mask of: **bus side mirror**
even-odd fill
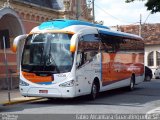
[[[25,39],[25,37],[26,39],[28,35],[26,34],[22,35],[20,35],[16,37],[13,41],[12,51],[15,53],[17,52],[17,48],[20,42],[21,41]]]
[[[76,44],[78,40],[78,34],[74,34],[71,39],[70,44],[70,52],[73,53],[76,51]]]
[[[76,45],[70,45],[70,52],[74,53],[76,50]]]

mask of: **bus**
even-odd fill
[[[143,39],[139,36],[131,34],[118,31],[114,31],[109,28],[105,26],[83,21],[75,20],[55,19],[57,20],[47,21],[42,23],[38,26],[32,29],[30,33],[18,36],[14,39],[13,46],[13,51],[16,52],[19,45],[23,40],[24,42],[21,58],[20,67],[20,80],[19,84],[20,92],[22,96],[32,97],[61,98],[71,98],[84,95],[89,95],[91,99],[95,99],[99,92],[118,88],[122,87],[126,87],[130,90],[133,90],[135,85],[143,81],[144,79],[144,43]]]

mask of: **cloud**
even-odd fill
[[[145,9],[148,9],[144,6],[145,2],[141,2],[139,1],[131,3],[125,3],[125,0],[95,0],[95,12],[96,20],[99,21],[104,21],[104,25],[110,26],[123,25],[131,24],[139,22],[140,18],[140,14],[142,14],[142,21],[145,21],[150,12]],[[159,19],[157,18],[160,18],[160,13],[157,13],[153,15],[150,15],[147,21],[148,22],[158,22]]]

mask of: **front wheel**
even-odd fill
[[[97,96],[98,92],[98,85],[94,82],[93,82],[91,90],[90,98],[91,100],[95,100]]]

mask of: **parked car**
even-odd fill
[[[151,81],[151,80],[153,76],[152,71],[149,67],[145,66],[145,77],[144,81]]]
[[[158,67],[157,68],[154,73],[155,77],[155,79],[160,79],[160,66]]]

